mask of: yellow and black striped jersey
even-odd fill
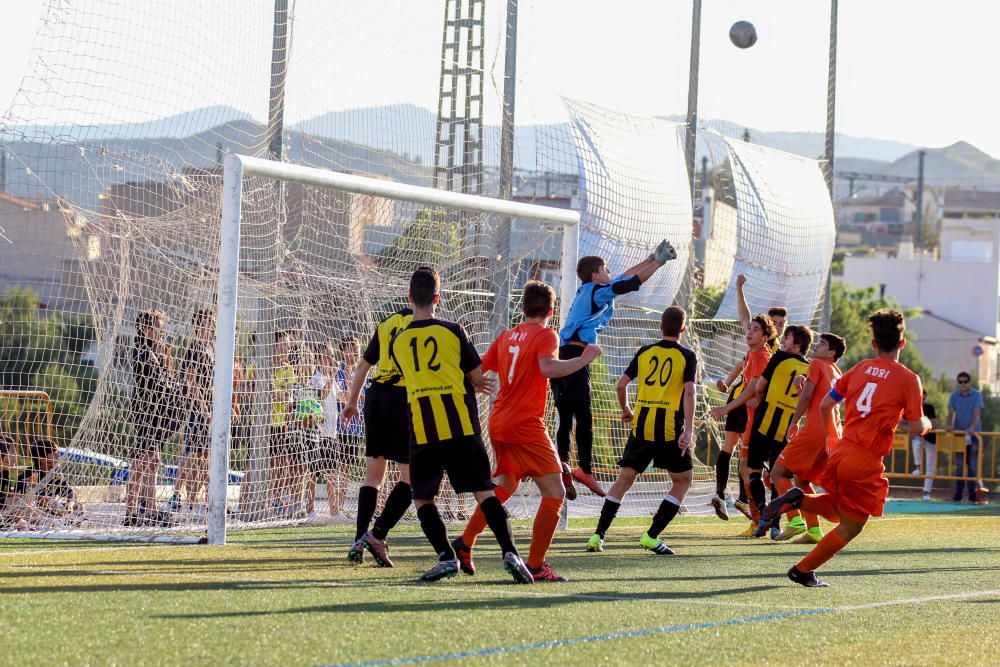
[[[376,367],[372,382],[397,386],[404,386],[404,382],[401,372],[390,354],[390,347],[392,340],[398,332],[406,328],[412,320],[412,310],[407,307],[396,312],[384,319],[377,325],[376,330],[363,354],[363,359],[372,366]]]
[[[673,341],[662,340],[640,348],[623,374],[636,381],[638,385],[632,430],[636,438],[653,442],[667,442],[676,440],[684,424],[683,396],[685,383],[694,382],[697,365],[695,353]]]
[[[808,374],[808,363],[803,356],[778,350],[771,358],[761,377],[768,382],[765,392],[755,413],[754,422],[754,430],[775,441],[783,441],[787,432],[790,419],[796,408],[799,393],[795,381],[798,376]]]
[[[403,375],[408,397],[412,441],[417,445],[480,434],[480,424],[475,392],[466,374],[481,365],[481,360],[463,327],[456,323],[433,319],[413,321],[395,336],[391,344],[391,355]]]

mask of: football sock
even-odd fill
[[[760,514],[756,503],[752,501],[752,494],[750,481],[748,480],[742,485],[746,494],[750,500],[747,500],[753,523],[755,524],[759,522]]]
[[[748,502],[748,497],[746,489],[746,485],[741,479],[738,485],[739,490],[738,499],[739,502],[746,503]]]
[[[716,460],[716,493],[718,497],[725,498],[725,490],[728,483],[730,471],[730,465],[732,454],[721,449]]]
[[[840,518],[835,505],[831,497],[827,494],[818,495],[814,494],[805,496],[800,506],[802,510],[818,515],[831,522],[836,523],[840,523]]]
[[[495,496],[484,499],[479,505],[491,530],[496,538],[504,554],[509,552],[518,553],[514,543],[508,514],[500,500]]]
[[[432,502],[418,508],[417,514],[422,530],[436,552],[440,561],[456,559],[454,551],[448,540],[447,529],[436,507]]]
[[[473,548],[478,537],[487,527],[487,521],[480,506],[477,506],[466,527],[462,535],[463,542],[469,549]],[[497,486],[494,491],[496,496],[502,503],[504,503],[511,497],[512,493],[503,487]]]
[[[378,499],[378,488],[365,485],[360,488],[358,496],[358,507],[356,521],[356,532],[355,541],[359,540],[368,530],[371,520],[375,513]]]
[[[577,407],[576,418],[576,429],[575,436],[577,447],[577,453],[578,463],[585,474],[592,474],[593,427],[593,419],[591,409],[590,396],[585,401],[581,401]]]
[[[790,490],[793,486],[792,480],[785,478],[783,478],[777,481],[776,486],[772,500],[779,495],[782,495]],[[796,508],[786,513],[785,516],[794,523],[793,519],[800,517],[800,513]]]
[[[412,500],[411,486],[407,483],[400,481],[395,485],[387,498],[382,512],[375,522],[371,532],[376,539],[384,540],[390,530],[396,525],[408,508]]]
[[[563,505],[563,500],[559,498],[542,497],[533,524],[532,535],[527,563],[529,567],[537,569],[542,565],[559,523],[561,509]]]
[[[647,530],[647,534],[652,538],[658,538],[659,535],[677,514],[679,510],[681,501],[669,494],[661,503],[657,511],[654,515],[649,529]]]
[[[817,514],[800,509],[801,513],[808,528],[812,529],[814,528],[818,530],[819,526],[819,518]],[[809,482],[800,482],[800,488],[807,494],[813,494],[814,490]]]
[[[612,497],[609,495],[605,497],[597,527],[595,533],[603,539],[607,531],[617,514],[621,505],[621,500]]]
[[[800,571],[805,572],[814,571],[826,562],[847,545],[848,541],[843,538],[838,531],[834,530],[824,536],[821,540],[796,566]]]
[[[751,472],[749,475],[749,488],[750,494],[759,512],[763,511],[766,504],[766,488],[763,482],[761,472]],[[756,516],[754,520],[759,520]]]

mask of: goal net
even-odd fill
[[[499,191],[500,113],[504,74],[505,3],[469,1],[473,17],[442,16],[439,3],[329,3],[298,0],[279,18],[270,2],[238,8],[219,2],[178,14],[171,6],[96,0],[48,0],[41,8],[35,41],[18,94],[0,122],[4,165],[0,190],[0,379],[5,415],[45,414],[44,438],[7,420],[0,432],[16,442],[7,475],[24,493],[0,510],[0,530],[6,534],[199,535],[207,523],[207,424],[200,418],[220,396],[207,352],[219,291],[223,164],[226,155],[280,156],[288,163],[427,188],[455,183],[495,197]],[[243,179],[233,361],[231,457],[216,479],[225,479],[232,528],[306,521],[311,505],[295,502],[298,453],[314,432],[272,448],[271,429],[279,425],[269,388],[280,374],[306,407],[324,399],[317,387],[297,387],[307,371],[275,363],[279,341],[289,359],[342,381],[380,317],[404,304],[406,279],[415,266],[431,263],[446,276],[442,315],[463,322],[481,353],[500,329],[518,320],[517,294],[528,277],[558,285],[564,307],[575,289],[572,254],[601,254],[619,271],[643,258],[661,237],[672,240],[680,255],[636,295],[622,299],[594,370],[597,476],[608,486],[626,439],[612,387],[637,348],[658,338],[658,316],[667,305],[682,304],[692,318],[683,341],[699,354],[698,468],[685,511],[705,510],[720,433],[706,412],[723,398],[712,388],[743,355],[742,331],[733,319],[732,281],[740,270],[750,277],[746,293],[755,312],[780,302],[794,311],[793,321],[814,322],[823,293],[833,222],[816,161],[737,141],[747,123],[699,126],[699,166],[693,200],[682,150],[684,127],[671,120],[609,109],[592,102],[593,60],[566,58],[554,80],[546,45],[564,17],[544,3],[521,4],[514,200],[580,211],[579,242],[559,224],[259,175]],[[349,519],[363,467],[360,425],[350,425],[338,438],[337,456],[346,473],[328,489],[321,480],[312,509],[320,521]],[[631,40],[622,62],[687,62],[683,40]],[[622,508],[627,514],[649,514],[669,488],[667,478],[651,471]],[[483,38],[454,52],[442,48],[442,17],[455,29],[485,19]],[[672,96],[665,108],[683,110],[685,68],[665,67]],[[527,483],[509,506],[515,516],[532,516],[538,497]],[[453,124],[449,146],[436,122],[479,104],[483,113]],[[595,516],[601,501],[586,493],[569,505],[570,516]],[[471,497],[443,499],[443,513],[458,522],[472,507]],[[702,95],[702,108],[721,118],[732,97]],[[671,19],[647,24],[686,25],[690,8],[670,5]],[[728,86],[732,78],[704,71],[703,90]],[[458,70],[470,74],[468,88],[443,85]],[[440,180],[435,158],[446,153],[455,158]],[[577,29],[607,31],[601,20],[582,20]],[[569,100],[557,97],[563,81],[576,89]],[[154,391],[155,401],[137,402],[136,390]],[[55,452],[30,447],[38,440],[52,441]],[[157,360],[137,354],[137,338]],[[26,398],[25,391],[43,391],[47,399]],[[209,44],[214,57],[193,60]]]

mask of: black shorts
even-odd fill
[[[404,464],[409,463],[409,421],[406,388],[377,383],[373,383],[366,392],[364,410],[364,420],[366,432],[366,440],[365,457],[382,458]]]
[[[410,452],[410,474],[413,499],[429,500],[434,498],[438,493],[444,473],[448,474],[449,481],[456,493],[463,493],[492,490],[495,486],[491,480],[490,461],[480,435],[473,435],[425,444],[413,445]]]
[[[551,380],[550,384],[555,401],[566,400],[590,400],[592,395],[589,365],[569,375]],[[578,358],[582,355],[585,348],[574,344],[560,346],[558,356],[560,360],[566,360]]]
[[[291,465],[300,466],[309,466],[320,446],[320,437],[318,429],[312,428],[297,427],[290,429],[285,440],[284,455],[290,459]]]
[[[748,421],[748,413],[746,405],[744,404],[729,412],[726,416],[724,431],[729,432],[741,434],[745,432]]]
[[[211,443],[211,430],[207,417],[192,412],[182,433],[184,453],[199,456],[203,455],[209,450]]]
[[[783,441],[777,441],[763,434],[756,430],[752,430],[749,440],[747,464],[748,468],[755,470],[761,470],[766,467],[770,469],[787,444]]]
[[[682,453],[677,441],[652,442],[630,435],[621,458],[617,464],[622,468],[628,467],[641,473],[647,470],[651,462],[656,469],[665,469],[671,473],[678,474],[693,470],[692,457],[690,447]]]
[[[310,470],[314,473],[321,473],[339,469],[343,464],[343,459],[341,450],[338,441],[332,437],[322,436],[314,453],[310,462]]]

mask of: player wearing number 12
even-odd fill
[[[889,486],[883,462],[891,448],[894,432],[902,416],[907,420],[910,433],[916,437],[930,430],[930,421],[923,415],[921,382],[918,376],[899,362],[899,354],[904,345],[905,323],[903,313],[883,308],[869,317],[876,357],[857,364],[839,379],[819,407],[824,420],[833,420],[833,408],[844,400],[846,408],[843,436],[831,454],[820,482],[827,493],[806,495],[801,489],[794,488],[776,499],[766,508],[761,520],[766,520],[789,508],[800,507],[839,524],[834,530],[825,535],[810,553],[789,570],[788,576],[792,581],[808,587],[828,585],[816,578],[814,571],[843,548],[862,531],[870,516],[881,516]]]
[[[440,279],[435,270],[426,267],[416,270],[410,280],[409,297],[413,310],[412,322],[394,338],[390,345],[391,354],[402,374],[406,385],[410,426],[410,477],[413,497],[421,527],[438,555],[438,563],[421,577],[425,582],[455,576],[460,566],[435,502],[445,472],[456,493],[473,493],[486,520],[502,549],[504,566],[518,583],[533,583],[534,579],[515,547],[506,510],[494,494],[488,456],[480,434],[480,422],[475,392],[489,392],[490,386],[483,373],[479,356],[462,325],[434,318],[435,308],[439,301]]]
[[[500,389],[490,415],[489,429],[496,460],[494,476],[497,480],[496,496],[503,502],[512,496],[523,479],[531,477],[541,492],[541,500],[534,520],[530,550],[527,563],[535,581],[565,582],[544,560],[557,527],[565,493],[561,475],[564,471],[556,450],[547,433],[544,421],[549,378],[563,377],[584,367],[600,355],[601,347],[588,344],[581,356],[568,360],[557,360],[558,337],[554,330],[546,328],[555,303],[555,293],[549,285],[531,280],[523,289],[522,308],[525,318],[523,323],[501,334],[493,343],[483,359],[482,369],[496,372],[500,380]],[[471,553],[476,539],[488,524],[481,510],[477,509],[463,534],[452,543],[463,571],[470,575],[476,573]]]
[[[607,493],[596,530],[588,541],[587,550],[591,552],[603,551],[604,538],[619,509],[623,499],[641,473],[647,470],[650,464],[669,472],[672,484],[669,493],[661,503],[648,529],[639,540],[640,546],[658,555],[670,555],[675,552],[659,539],[659,535],[676,515],[693,480],[691,452],[695,406],[695,381],[697,362],[694,352],[680,345],[678,339],[685,330],[686,313],[682,308],[673,306],[666,309],[661,316],[661,330],[663,337],[660,341],[640,348],[618,382],[616,388],[624,423],[631,425],[631,432],[619,464],[621,470],[616,480]],[[629,406],[627,387],[635,379],[638,384],[635,413]]]

